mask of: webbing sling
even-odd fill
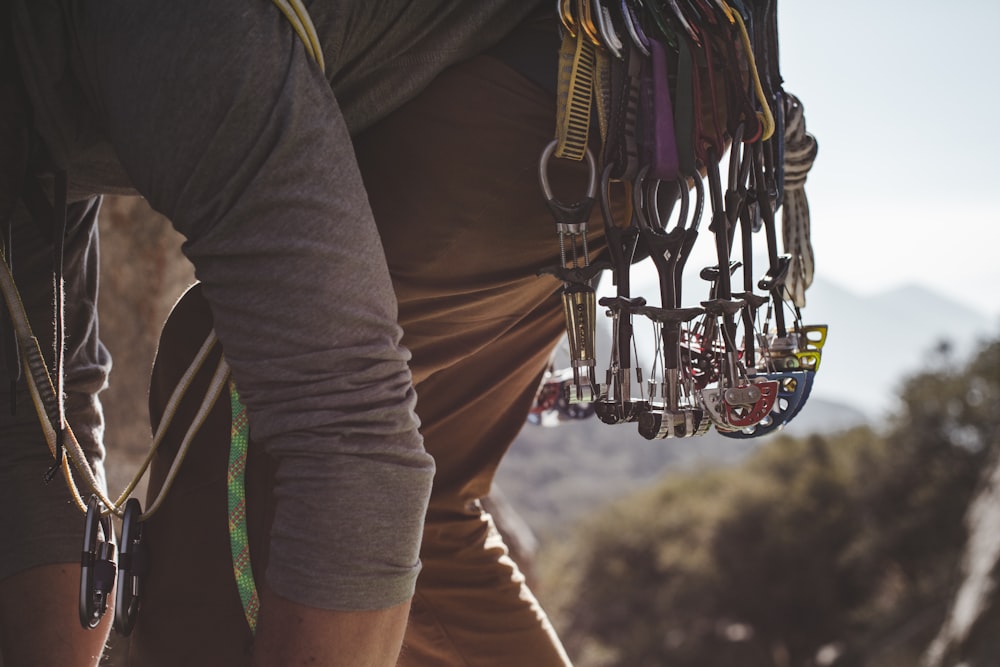
[[[597,63],[597,49],[580,30],[575,37],[567,31],[563,39],[559,54],[559,63],[557,97],[556,134],[557,143],[555,157],[577,160],[582,160],[586,152],[591,118],[591,107],[594,94]]]

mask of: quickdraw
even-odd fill
[[[578,110],[572,140],[561,130],[541,158],[544,172],[553,157],[593,160],[580,149],[588,143],[589,108],[596,107],[600,123],[601,159],[599,194],[615,294],[598,301],[611,320],[612,340],[605,380],[594,395],[578,386],[592,377],[595,331],[592,314],[566,319],[575,367],[585,362],[587,371],[566,388],[563,374],[555,371],[539,393],[551,405],[584,417],[592,411],[606,424],[637,422],[640,435],[650,439],[697,436],[712,428],[730,438],[756,437],[780,429],[798,414],[810,394],[826,340],[827,326],[803,324],[801,309],[812,272],[807,206],[801,185],[816,154],[816,142],[806,131],[799,100],[784,91],[778,66],[775,0],[585,0],[559,2],[564,35],[564,54],[586,50],[586,59],[564,57],[557,100],[561,120],[570,117],[569,103]],[[700,271],[708,293],[696,302],[684,304],[681,275],[695,243],[706,199],[712,215],[708,226],[718,263]],[[635,260],[649,255],[658,275],[659,296],[631,294],[629,275]],[[653,354],[639,357],[633,329],[646,320],[655,333]],[[629,220],[613,220],[610,192],[620,186],[629,196]],[[768,265],[762,277],[754,274],[754,241],[763,235]],[[572,282],[564,272],[564,299],[584,282],[589,305],[595,273],[591,268],[583,281]],[[779,243],[777,213],[784,199],[794,203],[782,220],[784,251]],[[561,247],[566,233],[564,212],[555,211]],[[573,224],[586,228],[582,209]],[[569,85],[580,80],[591,82],[589,88]],[[728,170],[720,168],[728,150]],[[638,359],[652,359],[644,370]]]

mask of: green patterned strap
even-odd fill
[[[259,608],[259,599],[252,571],[246,517],[245,475],[248,441],[248,423],[245,406],[241,402],[234,384],[230,380],[231,425],[231,441],[227,479],[228,515],[228,526],[235,579],[247,622],[252,633],[255,632]]]

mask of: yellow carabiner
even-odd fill
[[[579,22],[583,31],[592,44],[595,46],[603,48],[603,42],[601,39],[599,27],[594,19],[590,0],[578,0],[579,18]]]
[[[575,38],[577,35],[577,21],[573,11],[573,4],[574,0],[557,0],[557,12],[560,18],[561,23],[566,31],[570,36]]]

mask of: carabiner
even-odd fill
[[[543,194],[548,202],[559,201],[554,198],[548,176],[548,163],[557,147],[559,141],[553,140],[543,151],[539,164],[539,180]],[[595,160],[589,148],[585,154],[585,158],[588,164],[589,172],[589,176],[586,194],[586,198],[592,200],[595,198],[597,191],[597,173]]]
[[[578,22],[573,12],[574,0],[557,0],[557,11],[564,29],[571,37],[576,38],[577,32]]]
[[[615,31],[609,10],[602,4],[601,0],[592,0],[593,4],[592,12],[596,20],[596,26],[598,30],[603,47],[613,56],[619,60],[623,59],[622,50],[624,46],[621,39]]]
[[[597,23],[593,15],[593,9],[591,4],[591,0],[578,0],[579,17],[578,18],[579,24],[583,31],[586,37],[594,46],[603,48],[604,46]]]
[[[119,547],[119,567],[113,628],[121,635],[128,636],[132,631],[140,607],[142,588],[142,578],[148,570],[147,555],[145,545],[142,541],[141,505],[137,499],[131,497],[125,505],[122,528],[121,543]]]
[[[650,57],[650,41],[648,37],[642,29],[639,18],[635,9],[628,0],[621,0],[621,14],[627,31],[634,45],[644,57]]]
[[[110,516],[102,516],[101,504],[95,495],[88,500],[83,549],[81,559],[81,576],[79,606],[79,615],[82,626],[86,629],[92,629],[96,627],[107,610],[108,599],[114,587],[116,567],[115,561],[114,538]],[[98,535],[98,529],[102,531],[103,539]]]

